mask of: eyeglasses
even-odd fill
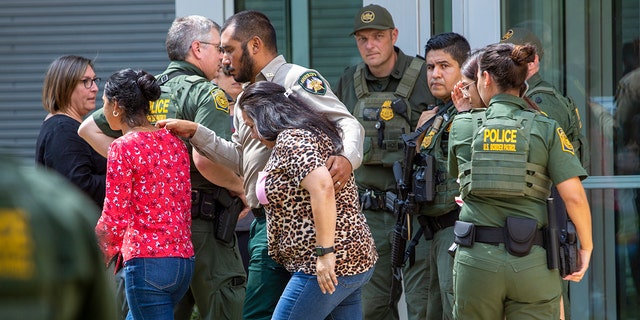
[[[94,82],[98,88],[101,80],[101,78],[97,77],[94,78],[90,78],[82,79],[78,80],[84,83],[83,84],[86,89],[90,89],[92,86]]]
[[[469,87],[474,84],[475,84],[476,81],[473,81],[460,88],[461,92],[462,92],[464,97],[469,97],[470,95],[469,91]]]
[[[211,45],[217,48],[220,53],[223,53],[223,49],[220,46],[220,44],[217,44],[204,41],[198,41],[201,43]]]

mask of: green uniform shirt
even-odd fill
[[[531,131],[529,146],[528,162],[545,167],[549,177],[555,185],[573,177],[587,178],[586,172],[573,152],[567,137],[561,131],[556,121],[540,115],[536,115]],[[489,226],[502,227],[507,216],[518,216],[537,220],[539,227],[546,225],[547,218],[545,201],[531,197],[511,197],[507,198],[485,196],[481,197],[469,194],[464,200],[460,215],[460,220],[470,222],[480,226]],[[454,177],[459,175],[459,165],[471,161],[471,147],[475,126],[472,122],[471,113],[456,116],[450,132],[449,153],[449,171]],[[515,96],[504,94],[500,94],[493,97],[486,112],[487,119],[504,117],[515,118],[513,114],[518,114],[527,108],[525,101]]]
[[[108,279],[106,267],[102,264],[102,254],[98,248],[94,230],[98,216],[94,213],[99,211],[95,204],[59,175],[43,169],[22,167],[6,158],[0,158],[0,319],[115,319],[115,294]]]
[[[150,106],[151,110],[150,120],[155,121],[170,118],[186,119],[200,124],[214,131],[221,137],[225,139],[230,139],[232,134],[229,120],[229,106],[224,91],[206,79],[202,71],[190,63],[183,61],[172,61],[164,72],[155,78],[160,79],[164,76],[176,72],[180,74],[167,81],[165,85],[171,87],[183,85],[190,81],[190,86],[176,92],[175,101],[184,101],[184,103],[163,103],[164,95]],[[192,161],[190,170],[192,189],[210,189],[214,185],[201,175]],[[121,132],[111,130],[103,113],[103,109],[98,109],[93,115],[95,121],[99,128],[106,134],[113,137],[119,137]],[[180,105],[179,109],[174,105]],[[187,148],[191,154],[191,148]]]
[[[570,136],[571,128],[571,116],[570,111],[565,108],[563,103],[557,99],[554,95],[541,93],[536,93],[530,96],[529,93],[535,88],[541,86],[553,88],[551,84],[543,80],[537,72],[527,80],[529,87],[527,94],[529,98],[531,98],[541,110],[544,113],[550,118],[556,121],[560,127],[564,130],[570,140],[574,140],[574,137]]]
[[[380,165],[363,165],[355,171],[355,176],[356,182],[360,188],[367,189],[373,189],[379,191],[396,191],[396,182],[391,168]],[[405,71],[410,65],[413,58],[406,55],[396,46],[397,59],[394,68],[389,76],[384,78],[377,78],[371,74],[368,68],[365,68],[365,76],[368,88],[370,92],[395,92],[403,76]],[[429,90],[427,84],[426,66],[424,63],[421,68],[413,90],[408,99],[411,105],[411,128],[413,132],[416,128],[417,122],[422,112],[427,110],[427,106],[435,104],[435,100]],[[354,76],[357,68],[356,64],[345,69],[344,73],[335,85],[335,94],[345,105],[351,113],[359,100],[355,91]]]

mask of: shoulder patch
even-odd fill
[[[573,146],[567,137],[562,128],[558,127],[557,129],[557,133],[560,139],[562,146],[562,150],[565,152],[572,153],[570,154],[575,155]]]
[[[224,91],[218,88],[215,88],[210,91],[210,93],[214,101],[216,109],[219,110],[229,113],[229,103],[225,94]]]
[[[301,75],[297,82],[304,90],[310,93],[318,95],[324,95],[327,90],[327,85],[319,75],[316,71],[307,71]]]

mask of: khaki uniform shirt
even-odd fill
[[[317,71],[293,64],[287,63],[281,54],[266,65],[256,77],[256,81],[271,81],[293,91],[296,96],[306,103],[327,115],[331,121],[336,121],[343,134],[344,156],[349,160],[354,170],[360,166],[362,160],[364,132],[362,127],[332,92],[327,82]],[[255,188],[259,171],[263,169],[270,155],[271,151],[258,140],[251,138],[251,129],[245,125],[240,112],[234,112],[234,125],[236,129],[231,142],[222,139],[214,132],[198,128],[191,142],[197,150],[211,159],[232,169],[244,177],[244,189],[248,203],[253,209],[260,206],[255,192]]]

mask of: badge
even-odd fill
[[[564,132],[562,128],[558,127],[557,129],[557,133],[560,139],[562,146],[562,150],[565,152],[572,153],[570,154],[575,155],[573,146]]]
[[[391,120],[394,116],[393,110],[391,107],[391,102],[390,100],[386,100],[383,104],[380,111],[380,119],[387,121]]]
[[[421,149],[426,149],[431,145],[433,137],[435,134],[436,133],[432,131],[424,137],[421,144]]]
[[[514,33],[515,32],[511,29],[510,29],[502,36],[501,41],[505,41],[512,37]]]
[[[213,89],[210,93],[211,94],[215,104],[215,108],[218,110],[225,111],[223,112],[229,113],[229,104],[226,95],[221,89],[217,88]]]
[[[327,86],[317,72],[313,71],[308,71],[301,75],[297,82],[304,90],[310,93],[318,95],[325,95],[327,88]]]
[[[367,24],[373,22],[375,19],[375,13],[371,11],[366,11],[362,13],[360,18],[363,23]]]

